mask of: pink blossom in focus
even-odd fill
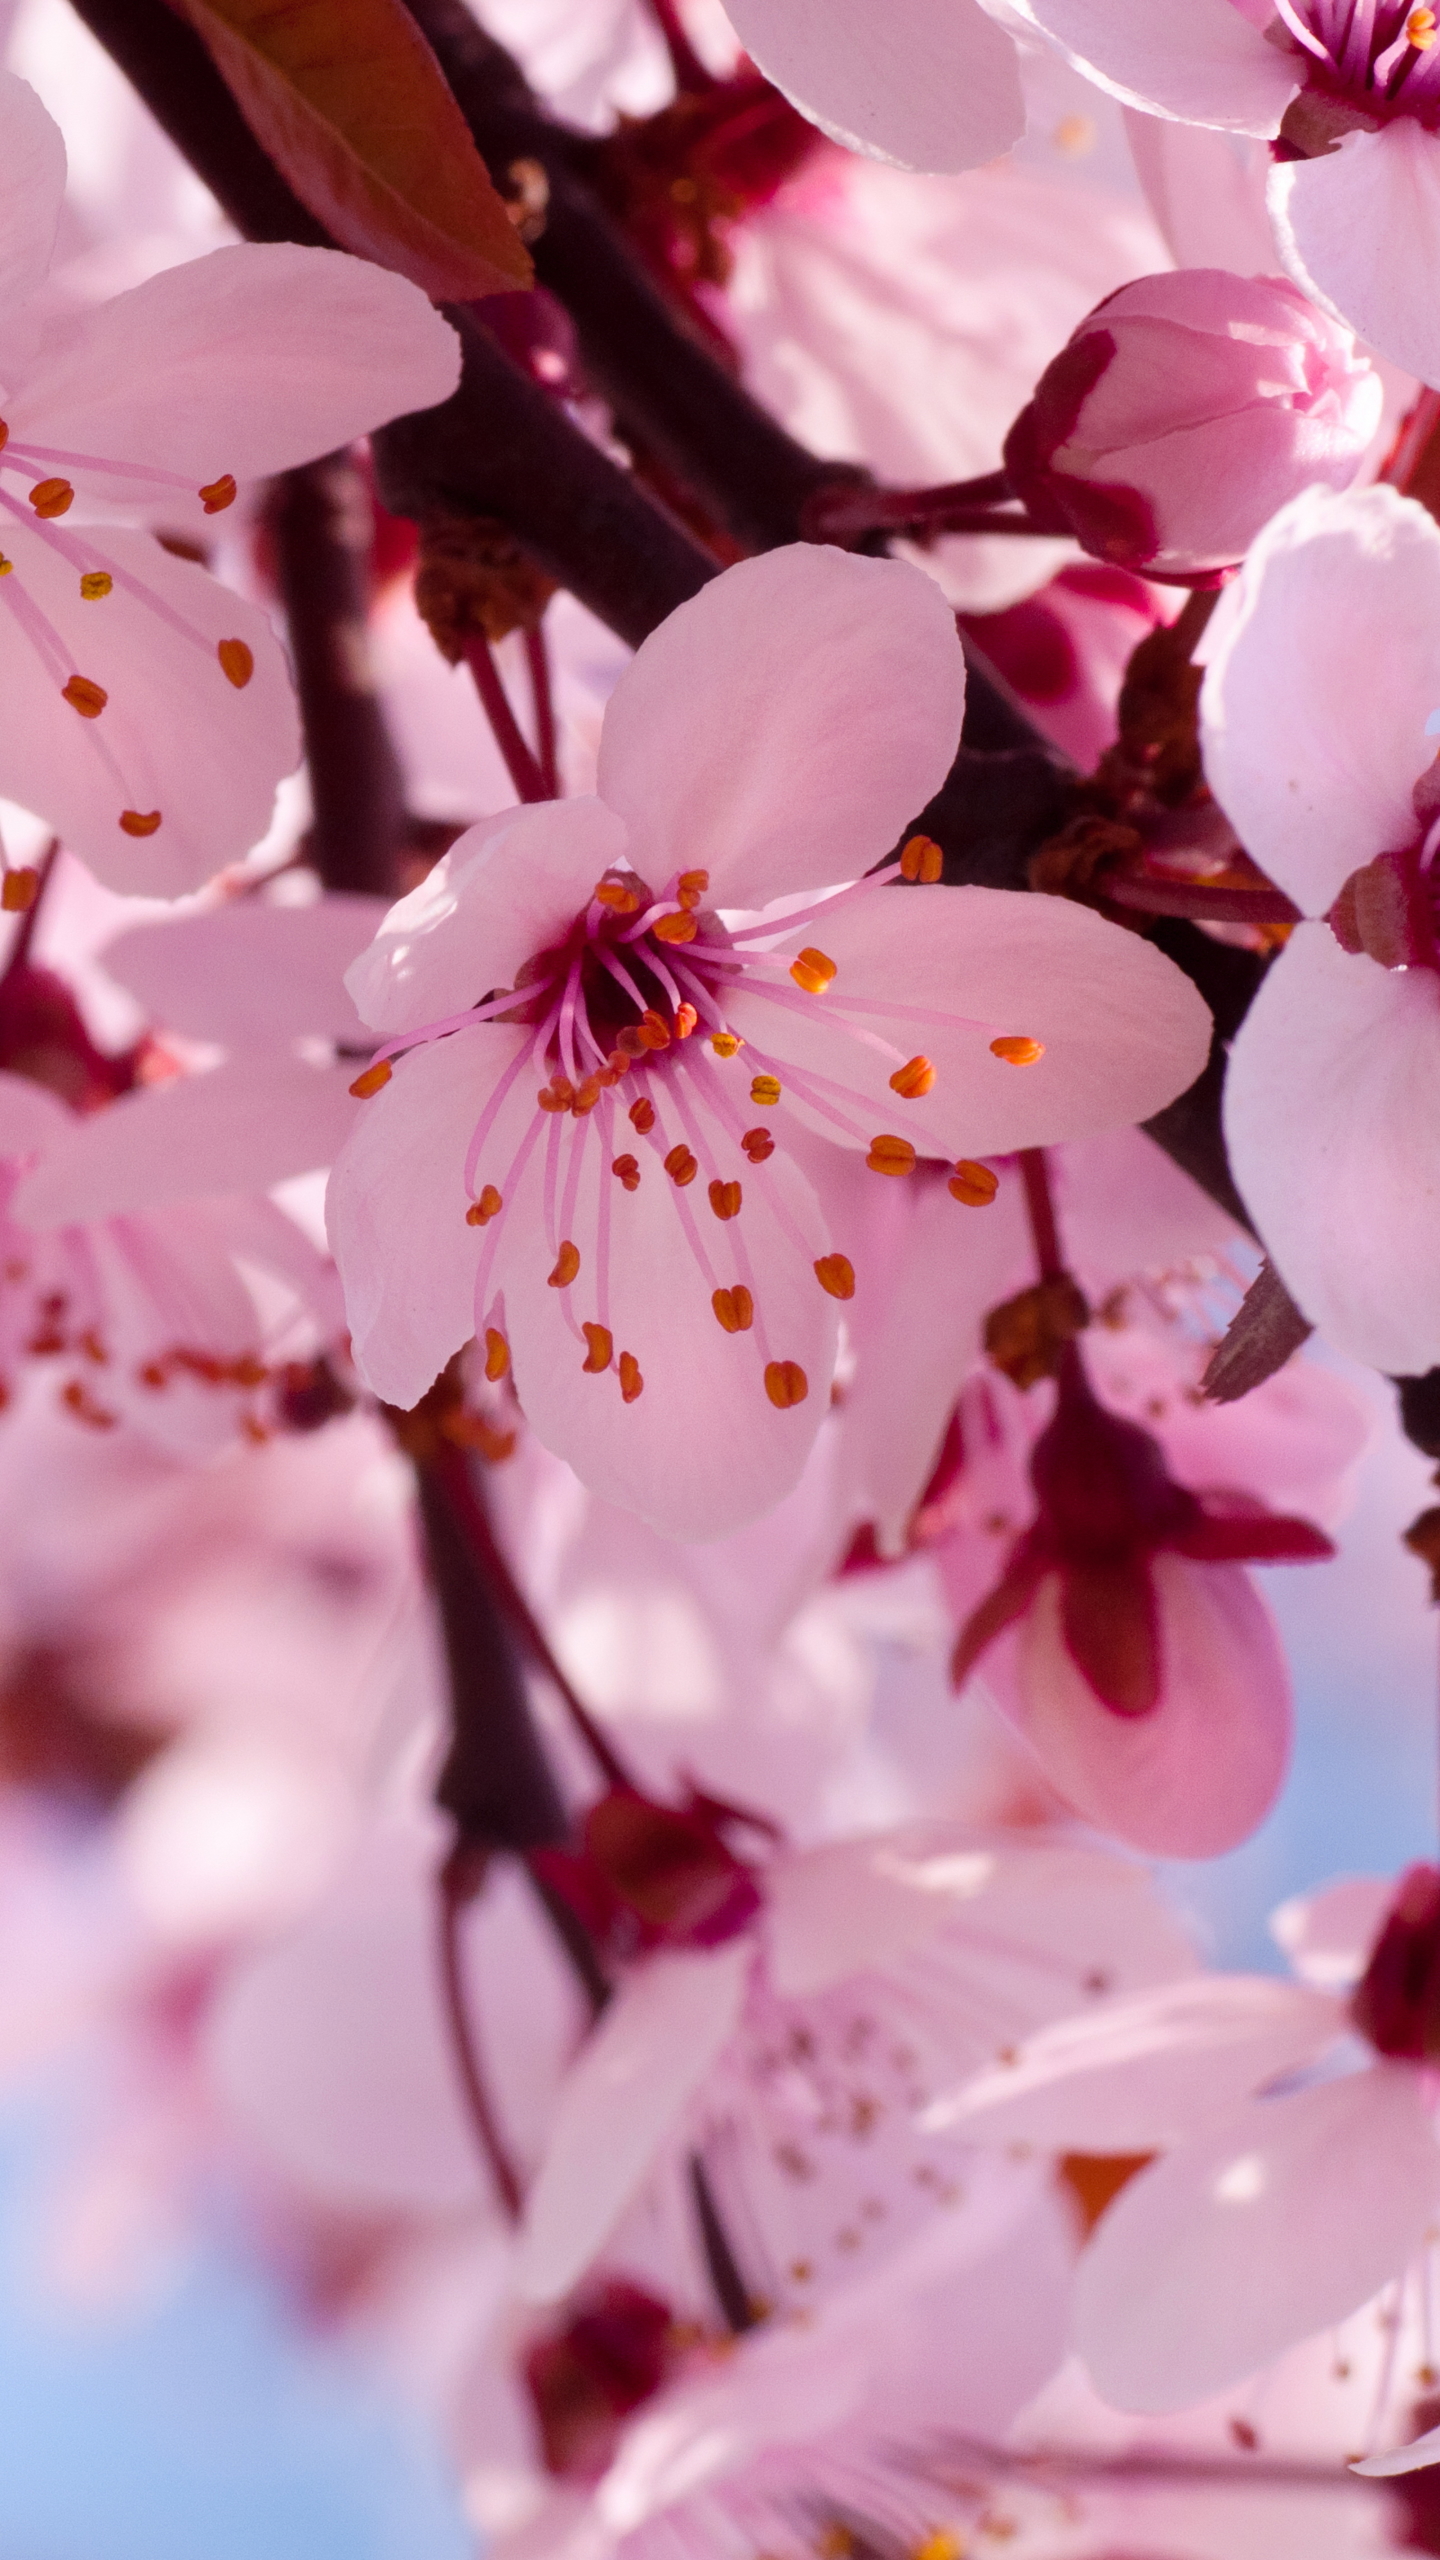
[[[1234,564],[1278,507],[1313,483],[1344,489],[1354,478],[1378,424],[1383,396],[1378,377],[1354,353],[1353,338],[1284,280],[1195,269],[1123,286],[1092,312],[1044,374],[1006,439],[1004,467],[1035,521],[1074,533],[1089,552],[1123,566],[1188,572]]]
[[[821,1417],[854,1268],[794,1153],[793,1128],[885,1169],[1112,1125],[1150,1109],[1192,1077],[1205,1054],[1209,1019],[1193,989],[1155,950],[1068,903],[900,882],[898,864],[861,879],[947,772],[959,731],[964,675],[951,617],[930,581],[906,566],[797,547],[733,568],[668,619],[622,679],[607,710],[596,799],[526,810],[472,831],[392,917],[349,983],[395,1064],[336,1163],[328,1214],[361,1373],[388,1400],[409,1407],[469,1334],[494,1336],[532,1427],[596,1489],[677,1535],[717,1535],[774,1503],[798,1477]]]

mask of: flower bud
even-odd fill
[[[1012,488],[1044,530],[1072,534],[1092,556],[1130,568],[1190,573],[1234,565],[1277,509],[1312,483],[1347,488],[1379,423],[1383,395],[1377,374],[1354,351],[1353,336],[1278,277],[1243,279],[1220,270],[1192,269],[1145,278],[1119,289],[1089,314],[1045,372],[1005,441],[1004,463]]]

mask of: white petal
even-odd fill
[[[286,906],[245,898],[215,910],[132,927],[105,945],[99,956],[105,971],[138,998],[151,1022],[176,1032],[225,1044],[269,1043],[318,1034],[354,1046],[364,1041],[364,1027],[344,984],[344,972],[369,945],[388,910],[379,898],[331,894],[308,906]]]
[[[228,473],[241,480],[266,475],[322,455],[403,412],[426,409],[450,396],[459,375],[459,338],[418,289],[396,274],[344,253],[288,244],[228,246],[162,272],[48,331],[44,352],[6,399],[12,445],[31,445],[186,474],[196,490]],[[155,503],[155,483],[77,466],[66,471],[84,497]]]
[[[1023,16],[1060,47],[1077,68],[1127,105],[1183,122],[1270,137],[1276,133],[1286,105],[1298,86],[1297,71],[1230,0],[1011,0]]]
[[[1365,2478],[1393,2478],[1440,2462],[1440,2426],[1387,2453],[1375,2455],[1350,2465],[1356,2473]]]
[[[1225,1096],[1225,1128],[1234,1176],[1276,1265],[1300,1308],[1338,1348],[1391,1373],[1422,1374],[1440,1359],[1440,981],[1431,970],[1387,971],[1367,957],[1344,954],[1326,926],[1301,925],[1262,985],[1232,1049]]]
[[[1440,376],[1440,324],[1431,283],[1440,255],[1440,140],[1414,117],[1402,115],[1376,133],[1354,132],[1333,151],[1273,169],[1267,194],[1283,262],[1298,282],[1384,356],[1427,383]]]
[[[0,73],[0,327],[7,323],[43,281],[50,265],[65,184],[66,154],[60,130],[30,85],[9,71]]]
[[[99,1112],[72,1121],[39,1166],[18,1184],[11,1211],[22,1225],[40,1228],[128,1213],[183,1199],[258,1190],[327,1165],[340,1150],[360,1108],[347,1092],[352,1069],[320,1069],[290,1059],[270,1057],[134,1090]]]
[[[920,171],[950,172],[981,166],[1008,149],[1024,132],[1024,105],[1013,43],[973,0],[900,0],[879,14],[868,0],[736,0],[729,17],[748,52],[771,81],[829,136],[849,148]]]
[[[738,2022],[754,1952],[744,1937],[715,1951],[662,1950],[644,1963],[607,2010],[569,2075],[556,2112],[549,2148],[528,2200],[516,2277],[521,2296],[535,2302],[555,2301],[566,2293],[600,2250],[641,2183],[675,2121],[716,2060]]]
[[[1157,2412],[1205,2399],[1306,2337],[1348,2316],[1406,2267],[1422,2242],[1440,2194],[1440,2161],[1417,2070],[1381,2065],[1319,2086],[1261,2102],[1141,2174],[1109,2209],[1082,2260],[1076,2288],[1076,2341],[1102,2394],[1120,2407]]]
[[[1047,2149],[1130,2155],[1174,2143],[1287,2069],[1314,2059],[1343,2027],[1343,2011],[1334,1999],[1280,1980],[1235,1976],[1187,1980],[1067,2018],[1029,2038],[1014,2061],[988,2070],[930,2108],[926,2122],[984,2141],[1022,2140]]]
[[[964,665],[952,614],[932,580],[903,563],[866,560],[825,547],[797,544],[732,567],[679,609],[647,640],[609,699],[600,746],[597,788],[630,829],[634,866],[656,891],[677,870],[705,869],[713,906],[759,906],[794,892],[858,876],[892,850],[902,830],[944,781],[958,744],[964,701]]]
[[[1440,530],[1422,508],[1385,487],[1341,494],[1312,489],[1280,511],[1259,538],[1212,624],[1201,706],[1207,779],[1254,860],[1312,916],[1326,913],[1347,876],[1385,850],[1403,848],[1416,838],[1412,788],[1435,754],[1424,724],[1440,698]],[[1366,668],[1381,670],[1379,681],[1357,681]]]

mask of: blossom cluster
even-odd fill
[[[1352,2560],[1440,2548],[1440,1854],[1416,1776],[1433,1768],[1440,1430],[1440,112],[1440,23],[1404,0],[588,0],[387,0],[274,14],[222,0],[20,0],[0,17],[0,2292],[36,2414],[0,2431],[0,2547],[67,2560],[182,2554],[601,2560]]]

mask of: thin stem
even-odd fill
[[[959,509],[987,508],[1010,499],[1013,492],[1003,469],[954,483],[922,488],[887,490],[864,481],[823,486],[813,496],[805,509],[805,530],[811,540],[840,541],[874,532],[932,528]]]
[[[1196,585],[1171,627],[1173,635],[1184,647],[1187,659],[1193,660],[1194,652],[1215,609],[1221,590],[1219,585],[1204,587]]]
[[[634,1791],[635,1780],[579,1698],[553,1654],[500,1549],[484,1507],[476,1496],[466,1459],[457,1448],[433,1461],[454,1515],[465,1534],[500,1609],[516,1635],[555,1689],[603,1779],[611,1786]]]
[[[524,640],[534,711],[539,768],[548,798],[561,797],[558,761],[558,744],[548,644],[543,623],[525,631]]]
[[[725,2227],[703,2159],[697,2151],[689,2156],[688,2174],[704,2258],[718,2304],[732,2335],[741,2335],[757,2326],[760,2320]]]
[[[1121,874],[1105,877],[1102,890],[1107,901],[1144,913],[1259,925],[1300,922],[1302,913],[1282,891],[1274,888],[1249,889],[1206,884],[1203,880],[1162,880],[1151,875],[1131,877]]]
[[[0,974],[0,985],[26,966],[32,949],[42,904],[54,872],[59,850],[59,838],[52,838],[37,868],[36,887],[29,906],[21,913]]]
[[[554,795],[547,789],[541,767],[518,726],[489,643],[480,633],[467,640],[463,652],[483,708],[520,802],[534,805]]]
[[[463,1843],[447,1856],[438,1879],[439,1954],[443,2005],[452,2053],[473,2129],[508,2220],[517,2225],[523,2212],[523,2192],[497,2123],[480,2065],[477,2039],[466,1996],[460,1942],[460,1922],[480,1885],[485,1859]]]
[[[1038,1148],[1020,1150],[1018,1159],[1024,1187],[1027,1213],[1041,1281],[1046,1282],[1067,1277],[1067,1269],[1060,1243],[1048,1173],[1045,1150]]]

